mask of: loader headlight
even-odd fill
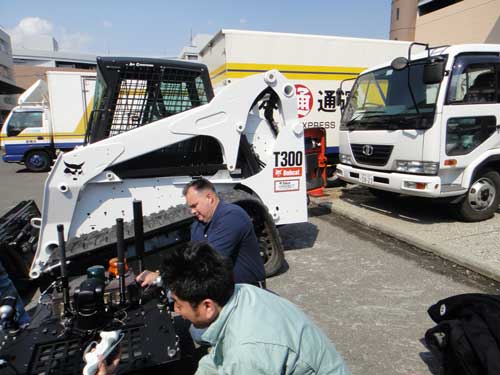
[[[343,164],[352,164],[352,161],[351,156],[350,156],[346,154],[341,154],[339,155],[340,159],[340,162]]]
[[[396,160],[394,169],[399,172],[410,173],[422,174],[429,175],[437,175],[439,168],[439,162],[414,161],[400,160]]]

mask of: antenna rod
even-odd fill
[[[64,225],[58,223],[57,227],[59,247],[60,259],[60,277],[62,289],[63,296],[64,314],[70,313],[70,296],[69,291],[68,278],[66,264],[66,253],[64,235]]]
[[[134,200],[133,205],[134,226],[135,240],[135,248],[139,263],[139,273],[143,272],[144,268],[143,258],[144,256],[144,234],[143,221],[142,200]]]
[[[125,299],[125,252],[124,231],[124,227],[123,218],[117,218],[116,221],[117,246],[117,255],[118,259],[117,266],[119,282],[119,291],[120,305],[124,305],[126,300]]]

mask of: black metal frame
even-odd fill
[[[184,61],[125,57],[97,57],[98,82],[104,83],[102,100],[95,99],[95,104],[87,127],[86,142],[93,143],[100,140],[132,129],[206,103],[213,99],[214,95],[207,67],[202,64]]]

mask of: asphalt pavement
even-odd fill
[[[6,163],[0,160],[0,216],[18,203],[23,200],[35,200],[40,210],[42,206],[43,188],[44,183],[49,173],[32,173],[22,166],[23,165]]]
[[[427,309],[441,299],[454,295],[466,293],[499,293],[499,284],[431,254],[399,241],[335,213],[328,208],[312,204],[309,210],[309,222],[282,226],[280,232],[285,248],[287,266],[282,274],[267,280],[269,288],[297,304],[319,325],[333,342],[348,364],[353,375],[398,375],[441,375],[438,362],[425,346],[423,338],[426,331],[435,325],[427,314]]]
[[[492,218],[485,221],[474,223],[461,222],[452,217],[446,205],[439,203],[435,200],[405,196],[383,199],[375,197],[364,187],[353,185],[348,185],[340,187],[325,189],[325,196],[311,199],[314,203],[328,208],[335,214],[348,218],[354,221],[441,257],[447,259],[494,280],[500,281],[500,210]]]

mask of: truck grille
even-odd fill
[[[359,144],[351,144],[351,149],[355,160],[359,163],[370,165],[381,166],[386,165],[389,159],[392,152],[393,146],[391,145],[381,145]],[[363,152],[364,149],[369,152]]]

